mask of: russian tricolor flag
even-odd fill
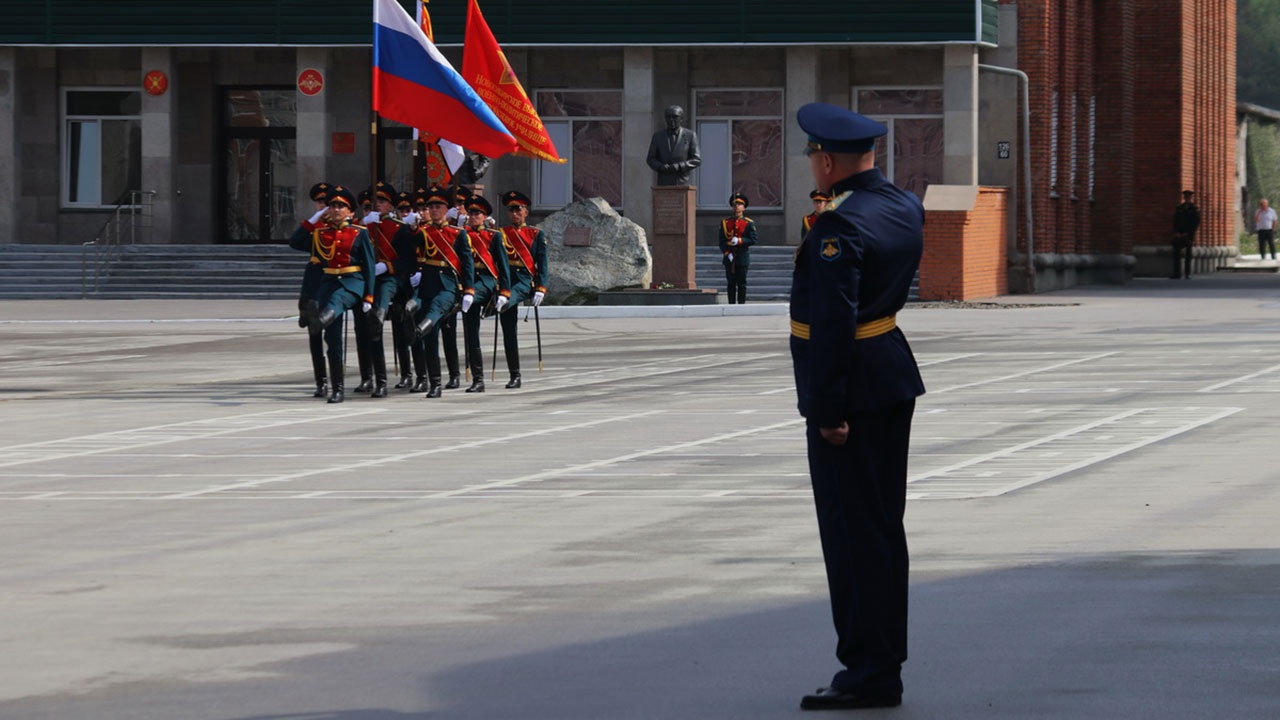
[[[431,133],[478,153],[495,158],[519,149],[516,140],[488,106],[462,78],[425,35],[421,29],[395,0],[374,0],[373,79],[373,109],[382,116]]]

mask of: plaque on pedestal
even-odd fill
[[[681,289],[695,289],[696,188],[692,186],[653,186],[653,283],[660,286],[664,284]]]

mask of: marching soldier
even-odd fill
[[[404,324],[405,304],[413,293],[414,289],[402,281],[398,283],[398,292],[391,306],[390,313],[394,350],[400,375],[399,382],[395,385],[395,389],[409,390],[414,383],[410,347],[413,336],[407,332]],[[397,194],[396,213],[408,230],[410,237],[409,255],[401,256],[401,261],[417,266],[413,254],[412,239],[417,229],[417,215],[413,211],[412,195],[404,190]],[[399,281],[400,274],[396,273]]]
[[[298,302],[299,312],[299,327],[304,328],[308,327],[311,316],[319,311],[315,301],[315,295],[324,276],[321,267],[321,261],[313,252],[305,269]],[[308,333],[309,349],[312,362],[315,387],[313,397],[324,398],[329,395],[323,340],[320,335]],[[318,219],[328,208],[329,195],[333,186],[325,182],[314,184],[309,192],[309,196],[314,203]]]
[[[450,315],[440,322],[440,335],[449,379],[443,389],[456,389],[460,387],[460,366],[457,345],[457,315]],[[468,226],[467,204],[473,192],[464,186],[456,186],[452,192],[453,203],[446,215],[447,222],[465,230]]]
[[[387,396],[387,376],[383,337],[383,325],[395,300],[400,294],[401,281],[396,272],[397,265],[414,258],[413,239],[414,231],[397,217],[394,211],[393,199],[397,197],[395,188],[379,180],[373,191],[375,213],[365,218],[375,256],[375,285],[373,309],[363,315],[375,384],[371,397],[378,398]]]
[[[354,309],[355,321],[353,328],[356,344],[358,365],[360,373],[361,381],[353,391],[360,393],[370,393],[374,388],[373,366],[368,324],[359,308]],[[356,196],[361,208],[358,220],[353,218],[352,223],[366,227],[376,215],[373,209],[372,189],[365,189]]]
[[[451,198],[446,190],[433,185],[423,196],[428,222],[414,235],[414,245],[418,260],[418,270],[421,274],[417,289],[421,306],[417,313],[416,339],[425,340],[426,366],[430,385],[426,398],[439,398],[442,390],[439,351],[439,329],[444,320],[457,315],[459,301],[463,312],[469,310],[474,300],[474,267],[466,231],[448,223],[446,218]]]
[[[547,247],[544,233],[539,229],[526,224],[531,203],[527,196],[517,191],[509,191],[501,197],[512,223],[502,229],[503,243],[510,269],[511,279],[511,298],[506,310],[499,315],[503,333],[504,349],[511,380],[504,386],[509,389],[522,387],[517,334],[518,304],[529,298],[536,309],[545,297],[547,277]]]
[[[813,203],[813,212],[805,216],[802,220],[802,228],[800,238],[802,242],[821,212],[825,211],[827,203],[831,200],[830,195],[820,190],[813,190],[809,195]]]
[[[309,251],[321,261],[323,276],[316,293],[317,312],[310,316],[310,330],[314,335],[323,332],[329,361],[330,403],[339,403],[344,401],[343,378],[342,325],[339,321],[346,310],[359,306],[367,312],[372,307],[374,287],[374,257],[368,234],[364,228],[350,223],[356,203],[355,195],[342,186],[335,186],[330,194],[328,210],[318,212],[300,225],[290,238],[289,245],[296,250]]]
[[[511,295],[509,269],[501,233],[487,228],[487,222],[492,210],[491,204],[482,196],[473,194],[467,205],[469,242],[474,259],[476,296],[471,308],[463,313],[464,339],[467,360],[472,376],[472,384],[465,392],[470,393],[484,392],[484,364],[482,355],[480,334],[482,317],[493,312],[502,313]]]
[[[726,273],[729,304],[744,304],[746,299],[746,282],[750,259],[749,248],[758,242],[754,221],[745,216],[745,210],[749,203],[747,197],[741,193],[734,193],[729,199],[733,211],[732,215],[722,221],[719,244]]]

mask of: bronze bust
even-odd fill
[[[693,131],[683,127],[684,111],[680,106],[672,105],[665,110],[666,127],[653,135],[646,162],[658,175],[657,186],[686,186],[690,184],[690,172],[701,164],[697,136]]]

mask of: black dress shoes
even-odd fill
[[[411,376],[407,375],[401,377],[400,381],[395,385],[395,389],[407,389],[413,387],[413,380]]]
[[[512,375],[510,380],[505,386],[505,388],[510,389],[517,389],[521,387],[521,377],[518,373],[513,375]]]
[[[360,393],[366,393],[372,391],[375,387],[373,378],[366,378],[355,388],[355,392]]]
[[[444,386],[444,389],[456,389],[460,387],[460,376],[456,375],[451,375],[448,381]]]
[[[327,382],[321,382],[316,384],[316,388],[313,397],[318,398],[326,398],[329,394],[328,386]]]
[[[428,387],[428,380],[424,377],[419,377],[414,385],[410,389],[410,393],[422,393],[427,391]]]
[[[344,400],[344,392],[342,386],[336,386],[330,395],[327,402],[331,404],[342,403]]]
[[[371,398],[383,398],[387,397],[388,393],[387,385],[384,383],[378,383],[371,394]]]
[[[810,710],[839,710],[877,708],[897,707],[901,705],[901,694],[866,694],[842,690],[830,687],[819,688],[814,694],[803,696],[800,705],[801,709]]]
[[[438,382],[432,382],[424,398],[440,398],[442,395],[442,385]]]
[[[482,376],[477,375],[473,377],[473,381],[470,387],[465,390],[466,393],[481,393],[485,392],[485,384]]]

